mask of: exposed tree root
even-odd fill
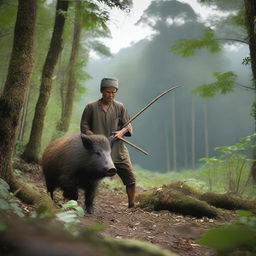
[[[242,209],[254,211],[256,206],[255,201],[238,198],[228,194],[206,193],[201,193],[190,187],[183,182],[175,182],[168,185],[164,185],[164,186],[160,188],[156,188],[146,192],[138,196],[139,206],[142,208],[150,210],[166,210],[180,214],[193,216],[199,218],[203,217],[203,216],[211,218],[223,218],[223,211],[219,208],[231,210]]]

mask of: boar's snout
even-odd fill
[[[115,175],[117,172],[116,168],[111,168],[107,170],[106,175],[111,177]]]

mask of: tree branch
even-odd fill
[[[249,45],[249,43],[247,41],[239,39],[227,38],[216,38],[216,40],[222,41],[220,40],[227,41],[233,41],[245,44]]]
[[[239,83],[235,82],[235,84],[236,84],[240,87],[247,89],[254,90],[256,90],[256,88],[243,85]]]

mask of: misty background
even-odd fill
[[[127,48],[121,50],[110,58],[95,58],[90,60],[86,70],[93,78],[84,84],[87,89],[87,95],[77,102],[74,115],[79,119],[86,104],[101,97],[99,89],[100,82],[103,77],[117,77],[119,81],[119,89],[115,99],[123,102],[127,108],[130,116],[134,115],[150,101],[168,88],[179,85],[183,86],[166,95],[154,104],[140,116],[132,122],[134,129],[134,134],[129,140],[149,152],[149,157],[133,148],[128,146],[133,163],[150,170],[163,172],[187,169],[200,166],[200,158],[213,156],[218,153],[213,149],[218,146],[234,144],[241,137],[254,133],[254,120],[250,115],[251,105],[255,97],[251,91],[238,87],[232,93],[225,95],[220,95],[210,99],[204,99],[192,94],[192,90],[199,85],[215,81],[211,73],[233,71],[238,75],[237,82],[244,85],[249,85],[251,80],[250,68],[241,64],[243,58],[249,55],[247,46],[239,45],[232,47],[226,44],[220,53],[212,54],[205,50],[198,50],[195,56],[191,58],[183,58],[172,53],[170,49],[177,39],[184,38],[197,38],[202,36],[206,27],[202,22],[189,4],[173,1],[153,1],[144,12],[137,24],[151,27],[154,32],[151,36],[140,41]],[[127,32],[132,38],[132,30]]]

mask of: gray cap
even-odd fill
[[[116,88],[118,91],[118,79],[116,78],[104,78],[101,80],[101,84],[100,86],[101,92],[103,88]]]

